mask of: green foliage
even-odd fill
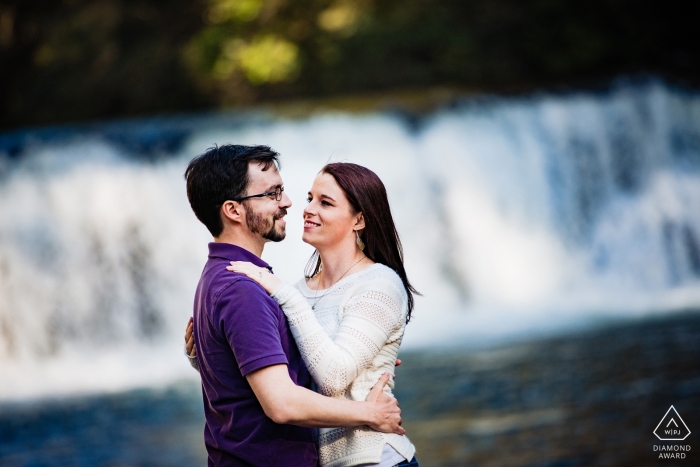
[[[0,23],[5,39],[0,45],[0,128],[88,120],[210,107],[212,100],[194,86],[190,71],[183,63],[181,51],[193,35],[200,31],[202,6],[191,0],[144,1],[138,0],[5,0],[0,5]]]
[[[700,50],[695,45],[695,24],[677,0],[644,2],[628,0],[305,0],[6,0],[0,7],[0,126],[79,120],[258,102],[289,97],[320,97],[352,93],[439,86],[494,92],[522,92],[543,87],[600,82],[622,73],[650,72],[696,84],[700,82]]]

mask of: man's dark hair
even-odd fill
[[[245,196],[248,183],[248,167],[250,162],[259,162],[262,166],[262,170],[267,170],[274,164],[279,168],[279,154],[267,146],[248,146],[227,144],[210,148],[190,162],[184,174],[186,180],[187,194],[191,207],[197,217],[207,228],[215,238],[223,232],[223,224],[220,214],[220,209],[225,201]]]

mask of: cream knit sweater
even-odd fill
[[[404,331],[407,308],[407,296],[401,280],[393,270],[381,264],[374,264],[341,280],[328,289],[319,291],[310,290],[303,279],[294,286],[283,284],[272,296],[281,306],[287,316],[290,328],[303,358],[321,393],[327,396],[363,402],[383,372],[394,374],[395,362]],[[388,443],[400,454],[409,460],[415,455],[415,448],[406,436],[375,432],[365,425],[352,428],[329,428],[320,430],[319,443],[320,464],[325,467],[343,467],[380,462],[383,446]],[[391,378],[384,391],[390,395],[395,382]],[[316,302],[315,311],[311,306]]]

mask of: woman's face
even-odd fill
[[[302,240],[320,250],[329,247],[334,247],[346,242],[355,242],[355,229],[360,229],[364,227],[361,213],[353,214],[351,206],[343,191],[332,176],[322,172],[316,177],[308,194],[308,203],[303,213],[305,222]]]

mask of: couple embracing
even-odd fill
[[[294,286],[283,283],[261,257],[265,243],[285,239],[285,216],[292,203],[285,193],[276,152],[265,146],[224,145],[210,149],[191,161],[185,173],[188,198],[195,214],[214,237],[195,295],[193,320],[186,330],[187,353],[201,375],[206,423],[204,435],[209,466],[301,467],[416,466],[415,449],[401,426],[400,409],[391,392],[395,364],[406,323],[410,319],[415,291],[406,277],[400,241],[392,217],[384,185],[373,171],[352,163],[332,163],[324,166],[313,182],[304,213],[303,241],[316,248],[302,279]]]

